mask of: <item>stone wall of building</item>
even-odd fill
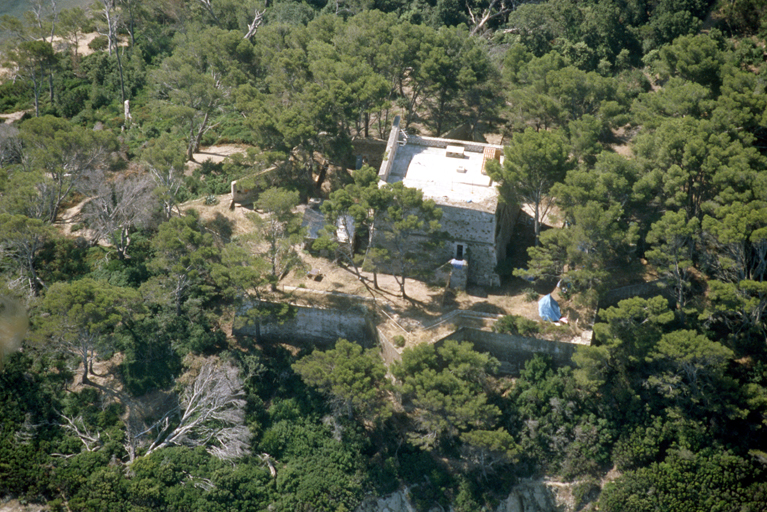
[[[481,242],[493,245],[495,241],[495,233],[496,219],[494,213],[455,206],[438,204],[443,213],[440,223],[443,231],[447,232],[450,238],[456,241],[464,240],[468,242]]]
[[[456,257],[456,248],[459,243],[464,246],[464,258],[469,261],[467,281],[471,283],[486,286],[494,286],[501,283],[495,272],[497,261],[495,244],[496,216],[492,213],[447,205],[440,205],[444,215],[440,221],[443,230],[448,234],[450,241],[446,243],[441,252],[440,263]]]
[[[520,209],[518,205],[514,204],[513,205],[505,203],[499,201],[498,207],[496,211],[496,227],[498,228],[495,242],[496,254],[496,258],[497,262],[501,262],[507,258],[507,247],[512,239],[515,224],[519,215]]]
[[[447,240],[439,249],[429,249],[429,258],[423,258],[420,270],[424,272],[427,280],[442,284],[445,279],[445,272],[438,271],[452,259],[457,257],[457,245],[463,245],[463,258],[468,261],[468,272],[467,279],[469,283],[485,286],[496,286],[500,284],[500,277],[494,272],[498,262],[496,248],[494,243],[496,218],[492,213],[449,206],[440,206],[444,212],[441,221],[442,229],[447,235]],[[394,250],[394,246],[381,235],[375,237],[375,244]],[[412,236],[413,248],[420,241],[425,241],[424,237]],[[390,272],[395,269],[384,264],[378,266],[384,272]]]

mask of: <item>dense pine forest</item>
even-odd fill
[[[767,511],[767,136],[767,3],[763,0],[307,0],[99,0],[89,7],[58,10],[54,1],[36,0],[22,19],[1,18],[0,113],[12,114],[0,133],[0,497],[45,505],[52,511],[352,511],[366,498],[405,489],[417,510],[492,511],[520,481],[545,477],[573,484],[572,511]],[[328,199],[327,215],[353,215],[363,229],[398,199],[379,190],[369,166],[355,171],[354,141],[386,137],[397,114],[406,132],[441,137],[459,128],[466,138],[497,137],[506,147],[506,159],[490,170],[505,202],[555,206],[563,227],[536,230],[525,268],[499,265],[504,280],[562,280],[582,308],[594,308],[621,274],[652,274],[665,285],[663,296],[628,299],[598,311],[592,345],[579,347],[571,366],[557,367],[540,355],[527,362],[519,378],[501,376],[498,361],[463,342],[407,347],[400,362],[386,368],[378,352],[341,339],[327,351],[274,345],[231,335],[233,323],[291,314],[287,305],[234,317],[250,299],[278,300],[277,284],[301,263],[298,205],[317,195]],[[236,179],[258,192],[247,233],[238,232],[225,217],[205,218],[182,205],[193,199],[214,205]],[[202,147],[227,143],[248,148],[222,163],[192,161]],[[75,208],[81,221],[63,230],[61,219]],[[340,263],[359,274],[364,263],[352,258]],[[404,208],[428,209],[418,195]]]

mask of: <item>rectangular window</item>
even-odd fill
[[[460,244],[459,243],[456,247],[456,254],[455,259],[458,260],[463,260],[464,252],[464,246]]]

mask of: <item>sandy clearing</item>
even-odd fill
[[[20,120],[27,111],[18,111],[8,114],[0,114],[0,119],[3,119],[5,124],[12,124],[12,123]]]
[[[94,39],[100,35],[97,31],[89,33],[82,34],[78,40],[77,53],[80,56],[87,56],[95,52],[88,46]],[[68,49],[72,46],[70,42],[59,36],[54,36],[53,41],[54,47],[56,51],[64,51]],[[128,38],[124,37],[118,37],[118,46],[123,47],[128,47],[129,43]],[[107,51],[106,49],[102,51]]]
[[[0,505],[0,512],[42,512],[50,510],[47,506],[43,505],[29,505],[21,504],[19,500],[13,499],[1,504]]]
[[[193,172],[196,168],[200,167],[203,162],[209,161],[215,163],[221,163],[229,157],[235,154],[245,154],[250,146],[243,144],[221,144],[201,148],[199,152],[193,154],[193,160],[186,163],[185,174],[191,176]]]
[[[82,34],[78,41],[77,52],[78,56],[86,56],[95,52],[88,46],[94,39],[100,35],[98,32],[92,32],[90,33]],[[54,50],[58,52],[66,51],[72,46],[70,42],[59,36],[55,36],[52,42],[54,46]],[[13,70],[5,67],[0,66],[0,83],[13,78],[14,74]],[[118,46],[123,47],[129,47],[129,42],[127,38],[123,37],[118,38]]]

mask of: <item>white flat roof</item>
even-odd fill
[[[447,157],[445,147],[430,147],[413,144],[407,144],[398,148],[388,180],[389,184],[400,181],[406,186],[422,190],[425,198],[433,199],[439,204],[446,204],[474,209],[495,210],[497,203],[497,191],[490,177],[482,173],[483,152],[465,151],[463,158]],[[462,173],[457,170],[462,167]]]

